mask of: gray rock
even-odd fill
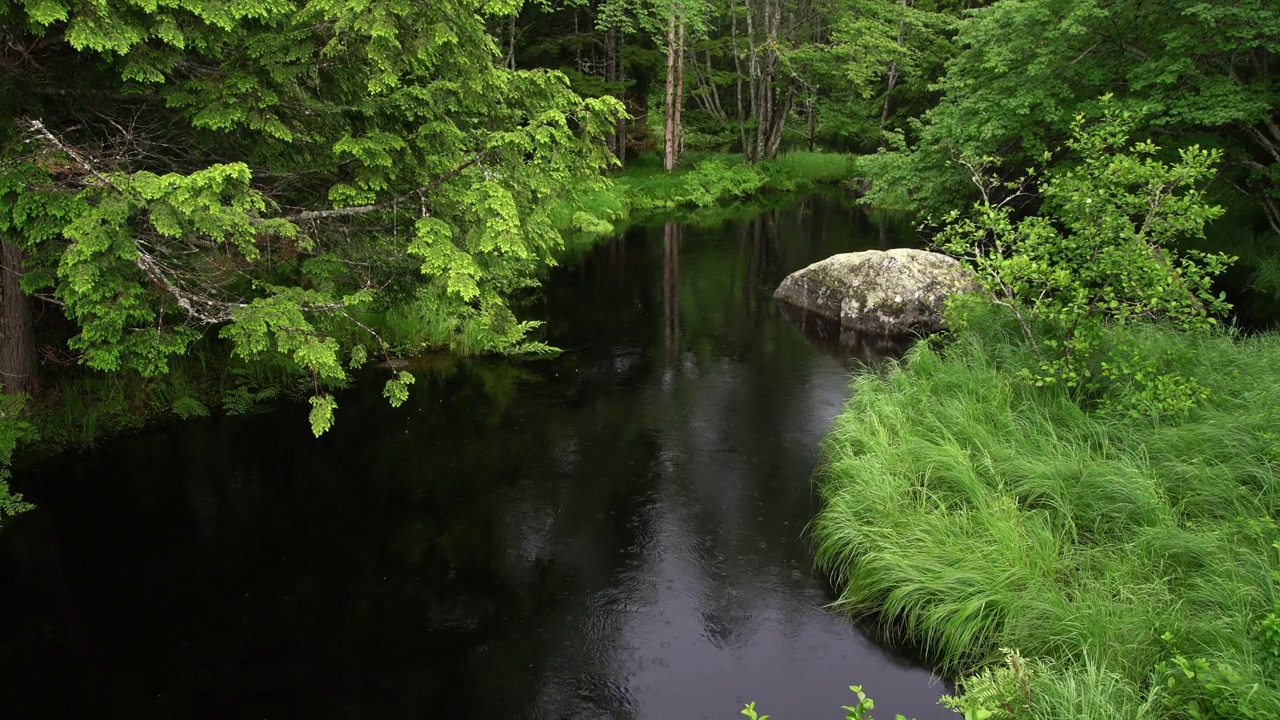
[[[942,309],[946,298],[956,293],[976,289],[971,272],[953,258],[943,254],[913,249],[894,249],[886,251],[868,251],[838,254],[793,273],[784,279],[775,292],[775,298],[809,312],[836,321],[844,328],[885,335],[934,332],[944,328]]]

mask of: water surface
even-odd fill
[[[542,362],[424,361],[409,403],[394,411],[378,396],[383,375],[371,371],[341,397],[337,426],[321,441],[310,438],[302,406],[254,417],[209,419],[117,441],[93,453],[62,456],[24,473],[18,486],[40,505],[0,532],[0,609],[9,626],[0,645],[0,682],[11,717],[733,718],[748,699],[779,720],[839,718],[851,683],[863,683],[886,718],[898,712],[924,719],[954,717],[934,704],[945,688],[916,662],[873,643],[848,618],[826,608],[834,593],[814,571],[803,529],[816,510],[809,484],[822,438],[847,397],[849,371],[886,350],[839,333],[807,341],[770,297],[784,274],[835,252],[892,245],[898,236],[839,203],[815,200],[713,228],[666,226],[636,229],[554,274],[532,313],[548,319],[547,338],[566,352]]]

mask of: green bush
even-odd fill
[[[1192,147],[1181,150],[1176,164],[1164,163],[1152,142],[1128,143],[1126,118],[1109,114],[1103,122],[1090,127],[1078,116],[1069,145],[1080,163],[1039,180],[1038,195],[1044,200],[1041,214],[1019,218],[1011,208],[1027,194],[1031,178],[1010,184],[985,175],[984,160],[962,161],[983,195],[970,214],[950,213],[937,242],[947,252],[967,258],[995,302],[1009,310],[1039,361],[1025,369],[1027,378],[1038,384],[1062,383],[1079,399],[1109,398],[1107,409],[1130,413],[1186,411],[1205,395],[1194,379],[1168,370],[1166,359],[1146,354],[1113,327],[1154,319],[1183,330],[1207,330],[1230,308],[1222,296],[1210,293],[1212,281],[1235,258],[1176,248],[1178,240],[1203,237],[1205,223],[1221,215],[1221,208],[1209,204],[1199,186],[1213,176],[1220,153]],[[1104,387],[1126,386],[1126,393],[1099,393]]]

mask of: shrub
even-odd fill
[[[1173,243],[1183,237],[1202,237],[1205,223],[1221,214],[1221,209],[1209,204],[1198,186],[1210,178],[1221,153],[1193,147],[1180,150],[1178,162],[1169,165],[1158,157],[1159,148],[1149,142],[1128,143],[1126,118],[1110,113],[1102,123],[1090,127],[1078,116],[1069,146],[1082,161],[1070,168],[1050,173],[1039,185],[1043,214],[1016,218],[1011,206],[1024,197],[1035,170],[1023,182],[1006,184],[984,174],[984,161],[963,161],[983,196],[967,217],[951,212],[937,241],[945,251],[967,258],[996,303],[1008,308],[1039,361],[1025,373],[1035,384],[1062,383],[1078,398],[1104,397],[1106,407],[1128,413],[1185,411],[1203,397],[1204,389],[1193,378],[1169,371],[1162,358],[1145,355],[1122,334],[1108,329],[1142,320],[1159,320],[1181,330],[1206,330],[1229,308],[1223,296],[1210,293],[1211,281],[1234,259],[1226,255],[1174,249]],[[1123,388],[1125,392],[1099,395],[1104,387]]]

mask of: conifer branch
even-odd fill
[[[426,185],[416,188],[400,196],[379,203],[327,210],[305,211],[281,218],[291,222],[299,222],[361,215],[387,209],[413,197],[421,197],[456,176],[470,167],[479,163],[486,151],[481,150],[464,162]]]

